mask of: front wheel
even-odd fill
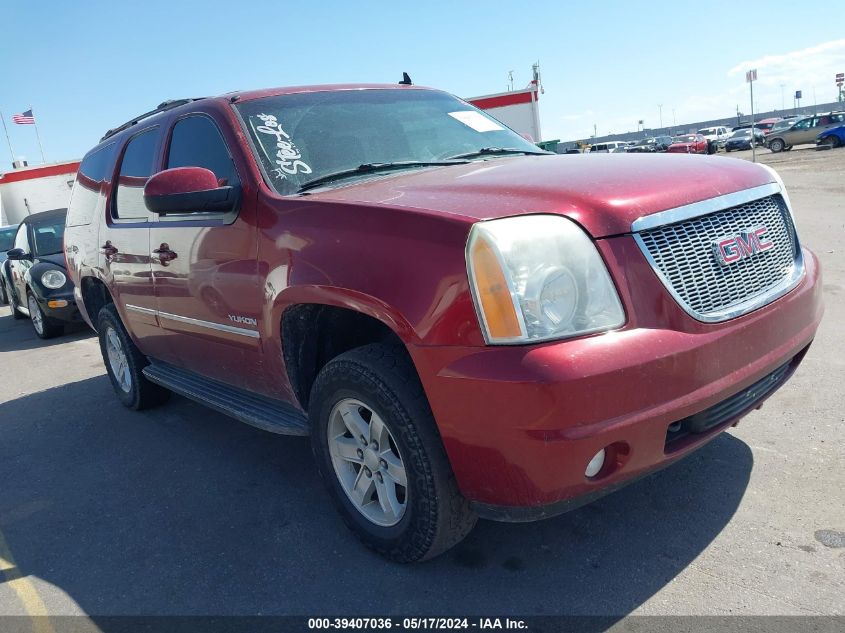
[[[459,491],[437,430],[436,424],[414,367],[402,347],[374,344],[351,350],[330,361],[320,372],[311,391],[309,411],[313,451],[318,469],[345,523],[368,547],[396,562],[413,562],[437,556],[461,541],[475,525],[476,517]]]
[[[41,309],[34,295],[29,293],[27,297],[28,307],[31,321],[36,334],[42,339],[49,339],[61,335],[64,331],[64,325],[46,316]]]
[[[133,343],[121,321],[114,304],[108,304],[99,311],[97,329],[101,351],[109,378],[116,394],[123,404],[130,409],[139,410],[151,407],[164,402],[170,395],[169,391],[147,380],[142,371],[148,364],[148,360]]]
[[[783,151],[785,147],[784,141],[780,139],[772,139],[768,144],[769,148],[773,153],[777,153]]]
[[[827,140],[829,145],[831,149],[835,149],[841,145],[841,141],[840,140],[837,136],[833,135],[831,135]]]

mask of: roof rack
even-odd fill
[[[189,98],[165,101],[160,104],[154,109],[137,116],[123,124],[115,128],[108,130],[100,140],[101,142],[118,133],[131,127],[144,119],[154,115],[180,106],[186,104],[206,98],[202,97],[200,98]]]

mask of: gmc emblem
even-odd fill
[[[718,262],[722,265],[729,265],[753,256],[758,253],[774,248],[774,243],[766,237],[769,228],[761,226],[744,231],[737,235],[724,237],[712,243],[713,251]]]

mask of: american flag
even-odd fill
[[[35,124],[35,118],[33,114],[32,109],[31,109],[19,114],[14,114],[12,117],[13,122],[17,124]]]

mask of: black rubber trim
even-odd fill
[[[227,385],[186,370],[158,361],[154,361],[143,369],[144,376],[150,381],[226,415],[261,429],[279,434],[305,436],[309,434],[309,424],[304,413],[290,404]]]
[[[531,522],[551,518],[575,510],[640,480],[672,464],[674,460],[657,464],[653,469],[628,479],[603,487],[589,493],[550,504],[537,506],[503,506],[480,503],[471,501],[470,506],[481,518],[501,522],[510,522],[514,523]]]

